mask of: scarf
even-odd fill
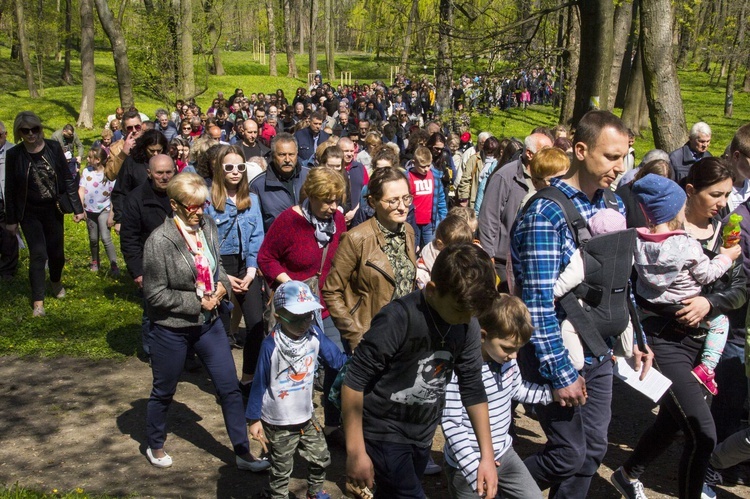
[[[277,377],[289,369],[295,374],[302,372],[305,367],[304,363],[306,354],[309,347],[309,336],[307,332],[303,334],[300,338],[294,339],[286,335],[281,329],[281,325],[277,324],[273,332],[276,345],[276,351],[279,357],[279,368]]]
[[[189,226],[178,216],[174,216],[174,221],[176,226],[186,243],[190,252],[193,257],[196,270],[196,291],[198,296],[202,297],[206,294],[210,294],[214,291],[213,276],[211,269],[211,263],[205,252],[204,246],[206,243],[204,235],[200,225],[194,226]],[[193,238],[187,238],[188,234],[196,236]]]
[[[304,217],[315,229],[315,238],[320,248],[322,248],[329,243],[331,239],[336,232],[336,228],[333,216],[326,220],[320,219],[311,212],[310,207],[309,199],[305,199],[302,203],[300,207]]]

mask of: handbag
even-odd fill
[[[61,215],[74,213],[73,205],[68,194],[67,189],[63,189],[62,192],[57,192],[56,195],[56,206]],[[42,156],[42,160],[49,166],[54,175],[55,190],[59,191],[59,184],[57,174],[54,168],[46,157],[47,152],[45,149],[45,152]]]

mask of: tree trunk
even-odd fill
[[[419,0],[412,0],[411,8],[407,24],[406,32],[403,43],[403,46],[400,64],[400,74],[406,74],[408,69],[408,61],[410,53],[414,28],[418,18],[418,14]]]
[[[739,64],[739,55],[735,54],[729,54],[729,64],[726,87],[724,117],[731,118],[733,113],[733,104],[734,90],[737,68]],[[744,42],[746,27],[746,16],[749,0],[743,0],[738,17],[737,28],[733,46],[736,47],[742,47]]]
[[[562,99],[559,122],[563,124],[569,124],[572,122],[576,91],[576,81],[574,77],[578,72],[580,64],[580,19],[578,7],[573,5],[568,8],[567,33],[566,47],[563,58],[565,62],[561,72],[562,76],[559,90],[562,94]]]
[[[212,65],[211,70],[212,74],[219,76],[225,75],[225,70],[224,70],[221,58],[221,50],[219,36],[216,27],[216,21],[217,17],[213,8],[213,0],[206,0],[204,4],[204,13],[206,17],[208,33],[209,35],[209,43],[211,44],[212,60]]]
[[[119,24],[114,18],[106,0],[94,0],[98,15],[103,28],[109,39],[112,46],[114,63],[117,77],[119,94],[121,105],[124,109],[128,109],[134,105],[131,74],[128,60],[126,43]]]
[[[332,22],[333,0],[325,0],[324,5],[325,42],[326,67],[327,77],[329,81],[333,82],[335,78],[334,47],[334,32]]]
[[[284,18],[284,31],[285,47],[288,64],[288,72],[287,77],[292,78],[297,78],[298,75],[296,66],[292,35],[292,25],[291,6],[290,4],[292,0],[282,0],[283,4]]]
[[[633,0],[633,7],[631,27],[622,61],[622,67],[619,78],[618,89],[613,107],[618,108],[623,108],[631,72],[634,64],[634,56],[635,50],[638,44],[639,22],[639,0]]]
[[[613,50],[613,56],[608,97],[606,105],[606,109],[611,110],[615,105],[616,98],[620,81],[620,75],[623,69],[625,57],[629,62],[631,54],[626,53],[629,44],[627,43],[633,21],[634,0],[625,0],[616,7],[614,15]]]
[[[30,98],[38,98],[39,96],[34,80],[29,52],[29,45],[26,32],[24,16],[23,3],[21,0],[17,0],[16,3],[15,14],[17,26],[17,31],[19,43],[19,55],[24,68],[24,72],[26,77]]]
[[[438,48],[436,70],[436,100],[439,107],[438,112],[447,111],[451,109],[450,103],[452,87],[452,75],[453,71],[452,62],[451,40],[453,24],[453,13],[452,0],[440,0],[439,9],[438,44]]]
[[[71,31],[72,17],[72,0],[65,0],[65,18],[64,23],[65,37],[64,60],[62,75],[62,80],[68,85],[72,85],[71,64],[72,35]]]
[[[750,92],[750,54],[746,63],[746,68],[745,76],[743,84],[743,92]]]
[[[586,112],[593,108],[606,108],[606,102],[601,102],[609,97],[609,80],[611,72],[613,57],[612,39],[613,35],[614,3],[610,0],[582,0],[579,2],[581,21],[581,50],[580,59],[586,63],[579,68],[576,83],[575,103],[573,115],[573,124],[577,123]]]
[[[80,110],[76,126],[92,129],[94,125],[93,121],[96,84],[94,64],[94,35],[93,0],[80,0],[81,32],[81,47],[80,51],[82,82],[82,96]]]
[[[318,0],[310,0],[310,15],[309,24],[310,28],[308,60],[309,60],[309,72],[314,74],[317,70],[317,42],[316,38],[317,30],[318,4]]]
[[[641,44],[639,43],[637,48],[635,57],[631,71],[626,93],[621,117],[626,126],[632,130],[638,136],[640,136],[640,129],[645,115],[648,120],[648,112],[647,105],[644,112],[645,91],[642,68],[642,63]]]
[[[266,8],[268,20],[269,50],[269,76],[278,76],[277,65],[276,31],[274,20],[274,7],[273,0],[266,0]]]
[[[178,59],[178,94],[186,98],[193,97],[195,92],[195,84],[193,58],[192,21],[192,0],[173,0],[174,9],[178,14],[179,23],[178,24],[179,55]]]
[[[641,5],[642,54],[643,73],[650,118],[652,125],[655,147],[667,151],[675,150],[687,141],[687,133],[686,124],[678,77],[671,50],[672,16],[670,0],[642,0]]]
[[[303,15],[304,9],[304,0],[298,0],[298,5],[296,11],[298,17],[299,25],[299,54],[305,54],[304,45],[304,35],[305,29],[304,22],[305,16]]]

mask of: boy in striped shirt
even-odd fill
[[[552,389],[547,385],[537,385],[523,380],[516,359],[517,351],[530,340],[533,328],[528,310],[519,298],[502,293],[488,310],[478,317],[481,328],[482,354],[483,358],[482,377],[488,399],[490,426],[498,477],[498,495],[522,499],[541,499],[542,493],[521,459],[512,448],[512,438],[508,433],[512,420],[512,401],[533,404],[548,404],[553,401]],[[454,499],[476,499],[476,473],[479,461],[479,448],[467,413],[462,404],[456,374],[446,388],[446,400],[441,423],[445,437],[444,456],[448,468],[450,496]]]

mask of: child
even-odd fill
[[[516,358],[518,350],[531,339],[533,328],[529,311],[519,298],[504,293],[496,297],[492,306],[478,318],[481,329],[482,377],[489,404],[490,424],[495,461],[497,465],[498,490],[505,497],[537,499],[542,498],[542,493],[523,462],[512,447],[512,438],[508,433],[512,419],[512,400],[532,404],[548,404],[554,399],[549,385],[538,385],[522,380]],[[476,498],[476,476],[479,448],[467,412],[463,407],[457,379],[454,375],[446,390],[446,405],[443,411],[441,423],[445,437],[444,456],[448,465],[449,491],[453,499]]]
[[[554,294],[556,301],[583,282],[585,269],[580,247],[572,256],[569,263],[559,276],[554,286]],[[590,218],[588,225],[591,236],[593,236],[627,229],[626,220],[624,216],[614,209],[605,209],[599,211]],[[580,371],[584,364],[584,355],[582,343],[575,329],[567,319],[561,323],[561,331],[563,343],[568,351],[569,357],[575,369]],[[633,336],[632,324],[629,323],[628,328],[622,333],[624,341]],[[632,352],[615,350],[617,355],[631,356]]]
[[[721,277],[731,266],[741,253],[739,245],[720,249],[720,254],[711,260],[705,255],[699,242],[686,234],[683,228],[686,194],[675,182],[655,174],[649,174],[632,184],[632,193],[643,210],[650,225],[648,229],[639,228],[635,258],[635,268],[638,274],[636,289],[638,295],[653,305],[679,305],[685,300],[700,295],[702,285],[707,285]],[[702,323],[700,327],[708,330],[700,362],[691,373],[715,396],[718,392],[714,377],[714,370],[721,356],[728,332],[728,319],[724,314],[713,315],[707,324]],[[655,314],[647,309],[646,313]]]
[[[567,154],[560,149],[553,147],[540,150],[534,156],[529,164],[529,169],[530,181],[534,189],[530,189],[526,196],[523,199],[519,209],[523,209],[526,203],[537,191],[549,186],[552,178],[558,177],[566,173],[570,167],[570,160]]]
[[[114,224],[114,214],[111,208],[111,193],[116,182],[107,180],[104,175],[104,166],[108,156],[104,146],[92,146],[88,155],[88,164],[82,173],[79,184],[79,194],[86,213],[86,221],[90,244],[92,259],[89,267],[92,272],[97,272],[99,268],[99,239],[103,242],[110,264],[111,275],[115,278],[119,277],[119,269],[117,264],[116,253],[111,237],[111,228]]]
[[[423,289],[430,280],[430,274],[434,264],[435,260],[442,249],[451,244],[473,243],[473,234],[469,226],[461,217],[454,215],[449,215],[439,224],[435,233],[435,239],[424,247],[421,252],[420,256],[417,260],[417,273],[416,282],[419,289]]]
[[[376,482],[375,498],[410,497],[425,497],[420,481],[430,455],[432,439],[442,412],[445,389],[455,369],[462,400],[478,440],[480,459],[477,471],[477,493],[495,497],[497,480],[488,420],[487,400],[482,382],[479,324],[471,316],[485,310],[496,296],[493,267],[488,255],[472,243],[447,246],[437,257],[430,280],[423,290],[413,292],[388,304],[376,315],[350,361],[342,390],[342,409],[347,451],[347,475],[357,487],[372,487]]]
[[[249,434],[264,445],[269,444],[272,465],[270,469],[270,498],[275,499],[286,499],[289,493],[288,485],[296,449],[308,462],[308,499],[330,499],[330,495],[322,489],[325,478],[325,467],[330,464],[330,456],[322,429],[315,419],[313,412],[313,388],[318,354],[333,369],[339,370],[348,358],[313,324],[314,312],[323,308],[305,283],[297,281],[288,281],[277,288],[273,298],[277,321],[273,331],[262,343],[246,412],[247,419],[251,421]]]
[[[460,217],[466,221],[474,235],[477,233],[478,227],[478,221],[475,213],[472,209],[467,206],[455,206],[448,211],[448,216],[454,215]],[[479,239],[474,239],[473,242],[478,245],[480,245]]]
[[[414,159],[406,165],[408,182],[411,194],[414,198],[413,204],[414,210],[413,221],[410,214],[410,220],[415,232],[415,241],[417,249],[424,247],[433,240],[436,227],[447,215],[447,206],[443,188],[442,179],[443,173],[432,165],[432,156],[430,150],[423,146],[418,146],[414,153]]]

